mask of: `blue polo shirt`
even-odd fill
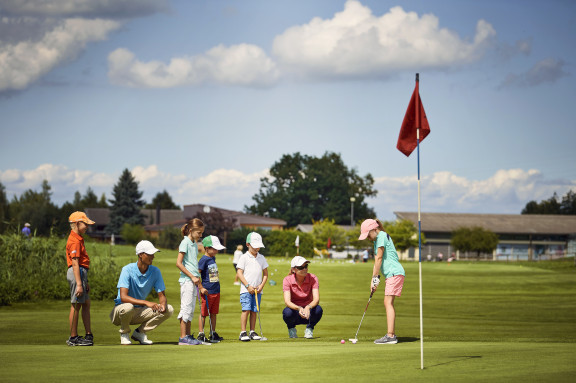
[[[116,306],[122,304],[120,296],[120,288],[127,288],[129,297],[145,301],[153,287],[157,293],[159,292],[165,291],[165,285],[160,270],[156,266],[150,265],[145,274],[141,273],[136,263],[132,263],[123,267],[117,284],[118,292],[117,298],[114,300]]]

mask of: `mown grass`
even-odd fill
[[[232,285],[233,271],[230,255],[220,254],[217,259],[223,291],[217,331],[227,340],[214,346],[176,347],[179,329],[177,319],[171,319],[148,336],[157,343],[152,346],[120,346],[117,328],[109,323],[108,316],[113,301],[94,301],[92,308],[93,329],[96,337],[96,346],[88,348],[69,348],[64,343],[68,333],[67,315],[69,304],[66,300],[16,304],[0,308],[0,381],[57,381],[79,379],[86,382],[159,380],[164,381],[236,381],[244,379],[263,381],[439,381],[572,381],[576,373],[576,270],[568,260],[563,266],[543,267],[544,262],[529,264],[468,263],[423,263],[425,370],[420,370],[418,263],[404,263],[407,277],[403,295],[396,300],[398,345],[378,346],[371,342],[385,332],[385,315],[382,289],[375,294],[360,330],[358,344],[340,344],[340,340],[354,336],[367,301],[371,264],[315,261],[309,269],[320,278],[321,301],[325,314],[315,331],[315,340],[289,339],[281,315],[283,304],[281,283],[289,268],[288,259],[269,258],[271,279],[277,282],[276,286],[267,286],[264,292],[261,316],[263,331],[270,341],[242,343],[237,340],[240,326],[239,288]],[[175,266],[176,250],[164,250],[156,258],[154,263],[161,268],[166,282],[168,299],[177,312],[179,308],[178,271]],[[116,246],[113,252],[114,262],[123,265],[136,259],[132,247]]]

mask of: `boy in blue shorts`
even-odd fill
[[[260,300],[262,291],[268,279],[268,265],[264,256],[259,253],[260,248],[264,248],[261,235],[255,232],[248,233],[246,242],[248,251],[241,256],[237,266],[238,269],[237,274],[241,283],[240,294],[240,301],[242,309],[241,320],[241,330],[239,340],[243,341],[258,340],[262,338],[255,332],[257,314],[256,299],[258,299],[258,306],[260,307]],[[250,334],[248,335],[246,331],[248,316],[250,316]]]
[[[202,297],[201,310],[201,314],[199,317],[199,332],[197,338],[200,342],[206,342],[207,340],[204,330],[206,317],[210,317],[209,321],[211,326],[210,333],[210,341],[214,343],[224,340],[224,338],[220,337],[216,331],[216,317],[219,312],[220,294],[219,273],[215,257],[219,250],[226,249],[221,244],[217,237],[210,235],[203,239],[202,241],[206,254],[202,257],[198,263],[198,269],[200,273],[201,283],[200,293]]]

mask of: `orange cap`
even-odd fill
[[[84,212],[77,211],[77,212],[72,213],[69,218],[69,222],[71,223],[78,222],[83,222],[90,225],[95,223],[95,222],[89,219]]]

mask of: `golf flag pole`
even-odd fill
[[[397,143],[397,149],[408,157],[416,148],[417,152],[418,199],[418,235],[419,257],[419,295],[420,317],[420,332],[421,354],[421,369],[424,369],[423,332],[422,275],[422,259],[421,255],[422,251],[421,232],[421,193],[420,170],[420,157],[419,146],[421,141],[423,141],[430,132],[430,127],[419,94],[419,75],[417,72],[415,88],[413,93],[404,118]]]

